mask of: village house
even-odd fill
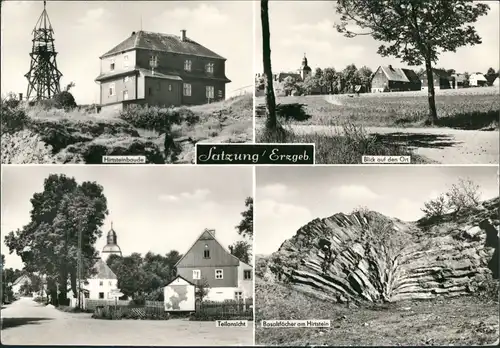
[[[21,295],[21,289],[23,286],[24,285],[30,285],[32,282],[31,278],[26,274],[23,274],[14,281],[11,286],[12,292],[15,296],[17,296]]]
[[[466,74],[456,73],[457,74],[453,74],[452,77],[454,79],[455,83],[455,89],[464,88],[469,86],[469,82],[468,78]]]
[[[273,74],[273,85],[275,96],[284,96],[297,95],[298,91],[294,88],[290,88],[290,84],[292,86],[296,83],[301,83],[305,81],[307,77],[312,76],[312,70],[308,64],[308,60],[305,53],[300,68],[295,71],[289,72],[281,72],[277,74]],[[255,84],[256,88],[255,93],[256,97],[265,95],[265,85],[264,74],[256,74],[255,79]],[[319,86],[312,89],[309,94],[314,95],[328,93],[327,86]]]
[[[447,89],[455,89],[455,80],[453,76],[446,71],[442,69],[432,69],[433,75],[434,90]],[[420,75],[421,80],[422,84],[422,90],[428,90],[428,83],[427,74],[424,70]]]
[[[84,296],[89,299],[94,300],[100,299],[111,300],[115,298],[111,294],[118,291],[117,285],[118,281],[117,277],[102,258],[96,260],[94,267],[96,272],[93,276],[86,280],[84,287]]]
[[[497,76],[495,80],[494,80],[492,85],[497,87],[500,86],[500,78]]]
[[[186,30],[182,30],[180,36],[142,31],[134,32],[125,40],[101,56],[101,68],[100,75],[94,80],[100,84],[100,104],[102,109],[108,108],[119,109],[131,104],[140,104],[162,106],[197,105],[226,99],[226,84],[232,82],[225,76],[225,58],[187,37]]]
[[[472,87],[478,87],[487,86],[488,84],[488,82],[486,78],[483,73],[477,72],[476,73],[472,73],[469,78],[471,88]]]
[[[215,237],[215,232],[211,231],[205,230],[197,239],[191,247],[176,264],[177,275],[196,285],[206,283],[208,286],[208,293],[205,299],[211,301],[238,300],[249,298],[253,298],[253,267],[243,262],[229,252]]]
[[[391,65],[387,66],[379,66],[373,75],[371,82],[371,93],[381,92],[404,91],[417,91],[421,89],[421,82],[418,76],[413,70],[409,69],[395,68]]]

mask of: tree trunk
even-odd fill
[[[266,82],[266,104],[268,112],[266,126],[267,130],[276,130],[278,126],[276,114],[276,104],[273,86],[273,78],[271,62],[270,33],[268,7],[268,0],[261,0],[261,22],[262,26],[263,58],[263,65]]]
[[[433,80],[432,63],[430,59],[431,58],[426,58],[425,62],[426,72],[428,84],[428,92],[429,114],[429,121],[432,125],[436,124],[438,119],[435,101],[434,78]]]

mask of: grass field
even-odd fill
[[[300,116],[300,121],[294,119],[294,115],[288,115],[288,119],[297,124],[323,125],[327,126],[340,124],[347,121],[359,126],[402,127],[423,127],[427,126],[428,105],[427,92],[411,92],[371,93],[356,95],[301,96],[277,97],[277,104],[304,104],[304,115]],[[439,121],[435,126],[474,130],[488,128],[498,129],[498,124],[500,109],[500,89],[496,87],[483,87],[479,88],[436,91],[436,103]],[[262,105],[265,101],[264,97],[259,97],[255,99],[257,105]]]
[[[289,286],[271,282],[267,283],[260,278],[256,278],[256,344],[263,345],[309,346],[313,345],[344,346],[386,346],[405,345],[410,346],[433,345],[460,345],[464,346],[492,344],[498,337],[498,301],[467,297],[421,301],[409,301],[379,305],[369,305],[356,307],[331,303],[318,299]],[[261,328],[261,320],[330,320],[331,328]]]

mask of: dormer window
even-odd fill
[[[214,63],[207,63],[205,67],[205,71],[210,74],[213,74],[214,72]]]
[[[209,259],[210,257],[210,250],[206,249],[205,251],[204,249],[204,257],[205,259]]]
[[[187,71],[191,71],[192,67],[192,61],[190,60],[185,60],[184,65],[184,70]]]

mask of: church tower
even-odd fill
[[[117,243],[117,235],[113,228],[113,224],[111,221],[111,228],[108,233],[107,236],[107,243],[104,247],[101,253],[101,258],[105,261],[108,259],[111,254],[122,256],[122,253],[120,248]]]
[[[306,55],[304,52],[304,56],[302,61],[302,65],[300,69],[298,70],[303,82],[309,75],[310,77],[312,70],[308,65],[308,61],[306,57]]]

